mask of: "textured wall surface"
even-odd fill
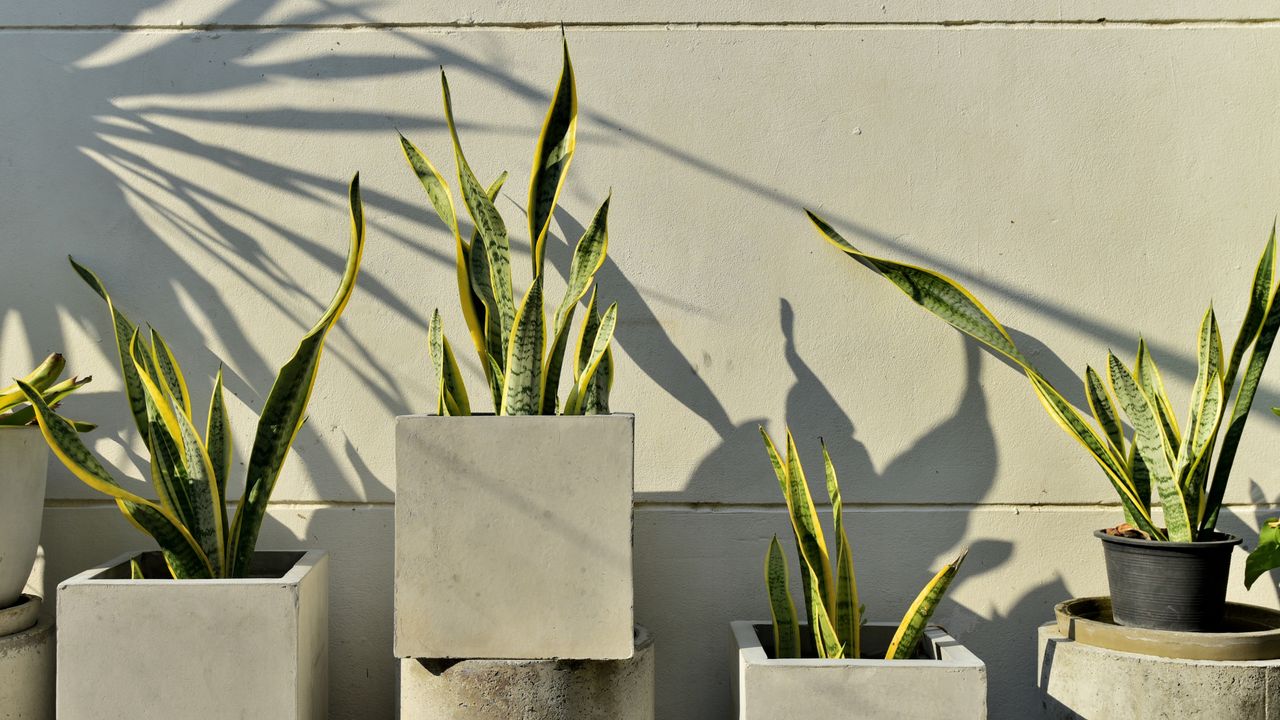
[[[370,238],[358,290],[329,345],[306,425],[280,481],[262,547],[322,547],[331,551],[333,718],[392,718],[397,667],[391,653],[393,416],[430,408],[425,321],[439,305],[457,344],[464,338],[451,269],[451,242],[399,154],[397,127],[448,170],[452,167],[439,104],[438,66],[447,66],[469,159],[482,177],[513,171],[500,205],[515,233],[517,288],[527,287],[522,207],[535,135],[558,70],[560,20],[573,48],[582,106],[578,149],[548,255],[552,285],[562,287],[569,245],[612,187],[610,259],[599,275],[603,299],[620,301],[615,408],[637,413],[636,614],[657,636],[658,716],[664,720],[723,718],[729,714],[728,621],[767,617],[761,567],[769,537],[788,527],[756,427],[792,425],[811,466],[823,435],[841,469],[862,589],[872,620],[895,620],[932,570],[966,546],[971,556],[937,619],[988,663],[993,717],[1024,717],[1035,708],[1035,629],[1063,598],[1106,591],[1099,544],[1089,531],[1119,521],[1113,494],[1094,465],[1045,417],[1024,378],[911,304],[897,290],[819,241],[800,209],[812,206],[867,250],[940,268],[966,283],[1026,341],[1043,370],[1079,401],[1078,374],[1112,348],[1130,358],[1140,331],[1150,343],[1181,410],[1194,372],[1194,332],[1210,299],[1233,339],[1253,265],[1280,205],[1280,23],[1273,5],[1259,2],[903,2],[494,2],[462,3],[0,0],[0,218],[0,372],[10,374],[52,349],[68,351],[74,371],[96,378],[65,410],[101,424],[92,444],[123,477],[142,477],[103,306],[65,264],[69,253],[98,270],[126,311],[163,331],[202,397],[219,362],[227,369],[241,472],[254,421],[274,374],[337,283],[346,241],[345,180],[362,171]],[[54,465],[44,527],[44,586],[147,542],[111,506]],[[1258,522],[1280,502],[1276,457],[1280,421],[1261,409],[1280,404],[1280,369],[1272,368],[1241,452],[1222,525],[1252,542]],[[1274,580],[1243,590],[1238,552],[1232,597],[1275,607]],[[476,360],[461,352],[465,370],[478,388]]]

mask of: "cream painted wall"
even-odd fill
[[[759,569],[769,536],[787,527],[755,427],[792,424],[811,463],[822,434],[843,473],[863,589],[872,619],[894,620],[931,570],[965,546],[971,558],[938,620],[989,663],[993,718],[1034,713],[1034,631],[1060,599],[1105,591],[1099,546],[1088,532],[1117,520],[1111,492],[1095,468],[1044,415],[1021,377],[913,306],[896,290],[818,241],[799,208],[815,207],[866,249],[938,267],[967,283],[1010,325],[1044,346],[1035,358],[1060,384],[1074,388],[1082,365],[1132,350],[1139,330],[1148,338],[1177,396],[1186,397],[1198,317],[1211,298],[1233,337],[1252,266],[1280,205],[1280,27],[1269,3],[1071,3],[863,3],[689,3],[483,2],[470,9],[403,2],[0,2],[0,65],[6,69],[0,115],[1,372],[11,373],[49,350],[67,350],[76,372],[96,375],[92,390],[66,407],[101,424],[93,445],[125,476],[140,476],[103,307],[64,263],[68,252],[97,269],[126,310],[165,332],[203,396],[217,363],[225,363],[242,459],[270,379],[337,282],[345,238],[344,182],[362,171],[370,240],[358,291],[330,342],[310,416],[279,486],[263,546],[328,548],[332,554],[333,718],[394,717],[395,669],[391,649],[392,416],[429,408],[424,321],[436,305],[460,339],[448,240],[398,153],[396,127],[447,166],[436,70],[447,65],[469,156],[480,174],[514,173],[501,209],[517,218],[534,138],[559,62],[555,21],[568,20],[582,106],[579,146],[548,261],[562,278],[568,246],[611,186],[611,260],[600,274],[602,297],[621,302],[615,408],[637,413],[636,612],[658,637],[659,715],[666,720],[728,717],[728,621],[767,615]],[[98,496],[53,466],[46,516],[44,586],[145,542]],[[1280,502],[1275,456],[1280,420],[1258,411],[1246,438],[1223,525],[1252,540],[1258,520]],[[1276,583],[1267,581],[1233,598],[1276,607]],[[1280,405],[1280,376],[1270,373],[1258,405]]]

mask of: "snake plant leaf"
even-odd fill
[[[885,659],[908,659],[913,656],[920,639],[930,619],[955,577],[967,553],[966,551],[938,572],[921,591],[907,611],[894,636],[885,654]]]
[[[837,547],[835,603],[831,614],[834,628],[838,641],[844,646],[848,657],[857,658],[861,657],[861,608],[858,595],[852,552],[843,520],[843,505],[836,472],[824,442],[820,440],[824,462],[826,485],[832,508],[834,537]]]
[[[52,386],[62,374],[66,364],[65,357],[59,353],[53,353],[48,356],[35,368],[21,379],[28,385],[42,393]],[[23,401],[24,396],[16,381],[0,390],[0,411]]]
[[[610,414],[609,398],[612,388],[615,373],[612,347],[611,343],[606,349],[581,399],[581,410],[583,415],[595,415]]]
[[[37,390],[19,380],[18,385],[34,410],[41,432],[55,457],[78,478],[91,488],[115,498],[133,521],[146,532],[154,537],[170,561],[176,577],[180,573],[187,577],[213,577],[212,566],[194,539],[172,513],[153,501],[137,495],[122,487],[83,444],[74,428],[65,420],[51,410]]]
[[[585,364],[577,380],[569,399],[566,402],[564,414],[583,414],[582,402],[588,387],[591,383],[609,348],[617,324],[617,304],[615,301],[605,312],[601,318]]]
[[[365,227],[357,172],[350,184],[351,239],[345,270],[339,286],[324,314],[300,342],[294,354],[281,368],[264,404],[249,458],[245,492],[235,514],[228,543],[228,576],[241,578],[247,574],[270,496],[294,438],[305,417],[305,411],[315,381],[326,336],[344,310],[353,292],[365,243]]]
[[[42,391],[42,395],[47,405],[51,408],[56,408],[61,401],[80,388],[92,381],[92,376],[87,376],[83,378],[73,376],[55,384]],[[25,398],[19,389],[19,403],[24,406],[7,413],[0,414],[0,426],[24,426],[35,422],[35,412],[31,405],[25,404]],[[75,422],[77,431],[84,431]],[[88,429],[92,429],[97,426],[90,425]]]
[[[1162,430],[1168,439],[1168,447],[1177,448],[1181,441],[1181,431],[1166,390],[1161,373],[1143,338],[1140,337],[1134,368],[1135,378],[1154,405],[1161,423]]]
[[[1271,518],[1264,522],[1259,532],[1258,546],[1247,556],[1245,568],[1245,581],[1246,589],[1250,589],[1256,580],[1265,573],[1280,566],[1280,518]]]
[[[567,174],[576,145],[577,114],[578,104],[573,70],[566,38],[564,39],[562,72],[543,124],[535,150],[529,188],[528,212],[534,277],[542,273],[546,240],[552,215]]]
[[[483,360],[487,352],[485,338],[482,300],[477,297],[471,284],[469,271],[471,247],[462,241],[452,197],[444,178],[426,156],[404,136],[400,135],[400,142],[407,161],[419,180],[437,214],[451,232],[455,241],[455,272],[463,315],[477,352]]]
[[[491,285],[497,307],[501,330],[500,337],[505,340],[509,338],[514,324],[515,306],[511,275],[510,249],[508,235],[504,221],[484,189],[480,185],[464,155],[456,127],[447,79],[442,68],[441,75],[442,91],[445,114],[453,145],[463,199],[479,233],[483,238]],[[504,346],[500,354],[505,357],[508,349]]]
[[[815,593],[824,607],[833,605],[835,597],[834,580],[831,576],[829,555],[816,509],[811,496],[793,436],[788,428],[786,433],[788,490],[790,494],[789,506],[793,526],[799,546],[801,561],[812,569],[816,577]]]
[[[485,349],[480,361],[490,388],[495,410],[501,406],[501,385],[505,374],[501,367],[506,358],[504,348],[506,340],[502,333],[501,315],[493,292],[484,240],[477,226],[472,233],[467,258],[469,280],[472,294],[478,303],[478,312],[483,321]],[[503,172],[489,187],[486,192],[491,201],[495,200],[509,174]]]
[[[1145,464],[1163,507],[1168,540],[1179,542],[1190,542],[1194,540],[1194,530],[1185,497],[1174,476],[1166,448],[1166,439],[1160,427],[1154,406],[1139,386],[1129,369],[1113,354],[1109,353],[1108,361],[1109,377],[1114,393],[1134,429],[1134,443]]]
[[[1207,391],[1211,376],[1216,376],[1220,379],[1223,372],[1222,363],[1223,353],[1220,332],[1212,305],[1210,305],[1203,318],[1198,336],[1197,353],[1197,375],[1192,387],[1188,416],[1187,437],[1182,438],[1181,449],[1178,444],[1168,443],[1173,447],[1180,450],[1190,445],[1189,436],[1193,434],[1193,426],[1196,420],[1195,414],[1202,404],[1203,397]]]
[[[1128,457],[1126,462],[1127,476],[1131,484],[1132,490],[1138,500],[1136,505],[1145,509],[1150,507],[1151,489],[1151,482],[1150,475],[1135,445],[1130,444]],[[1125,518],[1127,523],[1140,529],[1154,537],[1160,537],[1145,528],[1153,524],[1149,515],[1145,515],[1140,518],[1130,509],[1131,505],[1126,503],[1124,507]]]
[[[130,358],[129,344],[135,329],[134,325],[115,305],[105,286],[94,272],[67,256],[73,268],[90,287],[106,302],[112,319],[125,392],[138,432],[142,437],[146,437],[148,422],[145,395],[138,377],[136,368]]]
[[[1234,386],[1237,373],[1245,352],[1258,336],[1268,305],[1274,277],[1276,257],[1276,228],[1274,221],[1270,235],[1256,269],[1251,289],[1245,317],[1233,346],[1231,355],[1224,377],[1225,390],[1229,394]]]
[[[766,558],[765,575],[773,624],[774,658],[800,658],[801,648],[798,618],[789,588],[786,561],[776,535],[774,534]]]
[[[1108,390],[1095,370],[1087,365],[1085,383],[1086,397],[1088,405],[1099,425],[1104,431],[1114,453],[1119,456],[1124,456],[1126,445],[1123,428],[1116,414],[1113,401]]]
[[[192,417],[191,403],[188,388],[180,366],[170,348],[157,331],[151,328],[152,352],[155,366],[168,391],[177,401],[178,409],[185,413],[188,418]]]
[[[217,371],[209,405],[205,435],[205,444],[215,480],[217,497],[220,502],[220,523],[224,544],[229,532],[229,524],[226,509],[226,491],[233,455],[233,440],[228,413],[224,398],[223,369],[220,363]]]
[[[471,415],[469,401],[462,376],[452,349],[443,331],[440,313],[437,309],[433,314],[429,330],[429,355],[436,373],[436,381],[439,398],[437,410],[438,414],[445,414],[446,397],[452,406],[447,414],[456,415]]]
[[[1188,431],[1191,441],[1187,446],[1185,458],[1180,455],[1175,477],[1183,491],[1188,508],[1193,512],[1193,528],[1198,528],[1207,509],[1207,499],[1203,491],[1211,458],[1212,451],[1225,409],[1224,390],[1220,376],[1215,371],[1201,400],[1201,406],[1193,414]]]
[[[222,524],[223,503],[218,493],[212,464],[202,441],[188,415],[177,406],[177,397],[165,394],[160,382],[139,367],[139,376],[149,400],[149,423],[148,446],[152,453],[152,479],[162,500],[168,500],[167,506],[178,520],[190,533],[208,559],[215,577],[221,576],[225,545]],[[138,332],[132,340],[132,355],[137,365],[139,356],[148,351]]]
[[[526,294],[516,315],[505,365],[506,371],[503,402],[500,411],[501,415],[535,415],[541,413],[543,389],[542,362],[546,339],[546,330],[543,306],[542,276],[537,276]]]
[[[1244,372],[1221,443],[1211,485],[1208,492],[1206,513],[1200,527],[1202,533],[1212,531],[1215,527],[1222,500],[1235,458],[1260,380],[1280,326],[1280,285],[1272,291],[1255,339],[1249,361]],[[1264,254],[1274,252],[1274,232]]]
[[[554,316],[553,340],[543,373],[548,391],[544,393],[542,414],[555,414],[558,397],[559,382],[564,355],[568,342],[569,329],[577,304],[585,294],[596,273],[603,264],[607,250],[607,216],[610,199],[608,196],[577,243],[573,255],[565,294]]]
[[[1005,329],[975,297],[959,284],[940,274],[923,268],[874,257],[860,251],[836,232],[830,225],[810,211],[806,210],[809,218],[827,241],[860,263],[877,272],[896,285],[917,303],[957,329],[979,341],[1025,368],[1030,368],[1028,362],[1015,345]]]
[[[820,593],[814,592],[807,595],[808,612],[810,621],[810,627],[813,634],[819,657],[825,659],[840,659],[844,657],[845,648],[840,642]],[[812,567],[808,567],[809,585],[813,588],[820,587],[820,580]],[[802,566],[807,564],[801,559]]]
[[[787,466],[768,433],[763,426],[758,426],[768,456],[778,481],[782,495],[787,505],[789,517],[791,512],[791,501],[792,497],[789,487],[789,480]]]
[[[593,286],[586,310],[584,321],[580,329],[575,356],[573,379],[575,387],[590,357],[591,346],[598,331],[600,320],[597,303],[598,288]]]

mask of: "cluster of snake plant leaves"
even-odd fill
[[[173,579],[241,578],[249,575],[259,531],[276,481],[295,436],[303,422],[326,336],[338,319],[352,294],[364,246],[364,225],[357,174],[350,187],[352,230],[350,247],[340,287],[320,319],[301,340],[293,356],[281,367],[262,410],[248,462],[245,490],[232,521],[228,522],[225,496],[232,458],[232,435],[224,399],[221,368],[215,379],[203,435],[197,430],[187,383],[177,359],[158,332],[143,333],[115,304],[101,280],[86,267],[71,260],[75,270],[106,304],[112,321],[129,409],[150,454],[150,478],[158,499],[151,500],[124,488],[81,441],[70,423],[56,413],[34,384],[18,381],[18,388],[31,404],[43,434],[56,457],[85,484],[112,497],[130,522],[156,540]],[[134,576],[140,576],[141,567],[135,563]]]
[[[609,198],[605,199],[575,247],[569,270],[566,290],[549,326],[544,311],[544,257],[552,216],[576,147],[577,97],[573,71],[566,42],[561,75],[536,146],[530,182],[527,215],[531,242],[533,282],[517,306],[513,289],[511,251],[507,227],[494,203],[507,175],[504,171],[487,189],[481,185],[464,155],[457,131],[447,78],[441,73],[444,110],[453,146],[461,197],[475,226],[469,242],[463,240],[453,198],[444,177],[419,149],[401,135],[401,148],[439,217],[452,232],[456,250],[456,275],[462,312],[488,386],[496,415],[607,414],[613,378],[611,342],[617,319],[616,302],[600,314],[592,279],[605,260],[608,242],[607,221]],[[471,415],[471,402],[451,346],[444,333],[439,310],[434,311],[429,327],[428,348],[438,395],[435,411],[442,415]],[[559,385],[575,309],[590,288],[592,292],[572,357],[573,382],[562,405],[559,399]]]
[[[64,356],[59,353],[52,353],[34,369],[21,379],[33,392],[38,393],[45,404],[50,407],[56,407],[68,396],[92,380],[91,376],[80,378],[75,376],[59,381],[67,365]],[[36,424],[35,409],[27,400],[17,381],[10,385],[0,389],[0,427],[16,427]],[[76,431],[94,430],[95,424],[77,421],[69,421]]]
[[[862,657],[861,627],[864,621],[864,608],[859,601],[852,551],[844,526],[842,500],[835,470],[824,443],[823,452],[826,486],[832,507],[835,550],[834,572],[828,547],[790,429],[786,434],[786,457],[781,455],[766,431],[761,427],[761,435],[787,505],[800,565],[800,578],[814,646],[818,659],[856,659]],[[778,538],[774,535],[766,557],[765,576],[773,621],[774,658],[800,658],[803,650],[799,619],[790,591],[787,566]],[[912,658],[927,624],[957,573],[964,558],[962,554],[935,574],[908,608],[884,656],[890,660]]]
[[[821,235],[847,255],[891,281],[922,307],[1016,364],[1026,375],[1043,406],[1064,430],[1079,441],[1102,469],[1119,496],[1128,523],[1149,539],[1159,541],[1194,542],[1213,538],[1223,497],[1261,376],[1280,327],[1280,284],[1276,283],[1276,239],[1274,226],[1255,271],[1246,312],[1229,356],[1225,354],[1215,311],[1211,304],[1201,322],[1197,340],[1198,369],[1184,426],[1179,425],[1156,362],[1140,338],[1134,363],[1128,366],[1113,353],[1107,353],[1106,384],[1092,366],[1085,369],[1084,386],[1086,399],[1097,428],[1063,396],[1017,347],[1007,331],[973,294],[953,280],[935,271],[867,255],[853,246],[820,217],[808,213]],[[1152,489],[1163,512],[1164,527],[1153,519]],[[1127,434],[1116,408],[1122,409],[1132,428]],[[1220,445],[1215,464],[1213,451]]]

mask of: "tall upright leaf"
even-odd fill
[[[772,539],[766,558],[766,585],[770,601],[771,614],[773,619],[774,658],[799,658],[801,654],[801,646],[797,613],[789,589],[786,562],[776,535]]]
[[[1167,448],[1167,440],[1162,431],[1154,406],[1137,383],[1129,369],[1113,354],[1109,354],[1108,361],[1109,377],[1117,399],[1134,428],[1134,445],[1141,456],[1161,501],[1169,541],[1192,542],[1194,530],[1185,497],[1174,476]],[[1156,539],[1164,539],[1157,534]]]
[[[955,577],[968,551],[940,570],[924,587],[908,609],[895,634],[886,652],[885,659],[908,659],[912,657],[930,618]]]
[[[544,395],[542,414],[553,414],[556,410],[560,374],[564,355],[568,342],[569,328],[577,304],[585,294],[595,275],[604,262],[608,243],[607,216],[610,199],[606,198],[580,239],[573,254],[565,295],[554,317],[553,339],[544,369],[547,391]]]
[[[531,415],[540,414],[543,389],[542,359],[546,341],[546,330],[543,310],[542,277],[538,276],[526,294],[517,313],[509,344],[501,415]]]
[[[365,243],[365,226],[359,188],[359,175],[355,174],[350,185],[351,238],[345,270],[337,291],[323,315],[300,342],[294,354],[281,368],[264,404],[249,459],[246,488],[233,520],[229,542],[229,563],[231,577],[241,577],[247,574],[270,496],[293,440],[305,417],[305,410],[315,381],[326,336],[345,308],[354,289]]]
[[[563,43],[563,60],[561,76],[547,112],[534,154],[529,190],[528,211],[534,277],[542,273],[546,239],[552,215],[572,158],[576,143],[577,113],[577,98],[575,81],[566,38]]]
[[[435,373],[438,397],[437,414],[470,415],[469,400],[457,361],[443,330],[440,314],[437,309],[433,314],[429,329],[428,355],[435,369]]]
[[[233,438],[223,392],[223,369],[220,363],[217,371],[209,405],[205,436],[205,443],[213,471],[217,489],[217,495],[222,505],[220,509],[221,529],[224,540],[229,537],[229,525],[226,505],[227,497],[226,492],[233,454]]]
[[[834,539],[837,544],[836,578],[835,601],[832,612],[834,629],[839,642],[845,647],[847,658],[861,658],[861,608],[858,595],[852,551],[843,522],[843,505],[836,472],[824,442],[822,444],[826,484],[832,507]]]

